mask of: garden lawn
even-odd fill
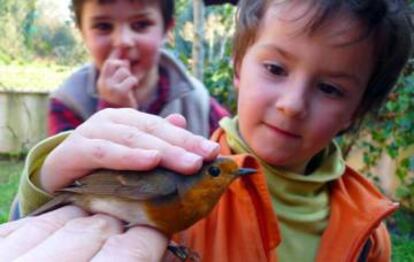
[[[414,227],[413,223],[414,219],[414,213],[404,210],[400,210],[389,219],[388,223],[391,229],[393,246],[393,253],[392,262],[407,262],[414,261]],[[0,223],[6,222],[8,218],[9,209],[14,196],[17,190],[19,179],[24,163],[23,161],[10,161],[0,160]]]
[[[0,160],[0,224],[8,220],[9,209],[15,194],[16,193],[21,171],[22,171],[24,162],[15,160],[10,161]]]
[[[16,64],[10,64],[8,65],[0,64],[0,90],[28,91],[37,92],[47,92],[58,87],[71,73],[74,68],[55,65],[49,65],[45,63],[34,63],[32,64],[26,64],[22,65]]]

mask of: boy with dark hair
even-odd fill
[[[412,50],[409,7],[401,1],[383,0],[339,1],[317,0],[241,0],[239,4],[235,43],[235,86],[238,92],[238,113],[236,117],[223,119],[211,139],[220,145],[220,154],[234,158],[241,166],[257,168],[258,173],[235,181],[225,193],[209,216],[174,237],[176,241],[198,252],[203,261],[389,261],[391,252],[389,235],[382,221],[399,206],[385,198],[368,180],[347,166],[333,138],[348,129],[368,113],[374,113],[394,85]],[[132,170],[150,168],[157,164],[186,174],[195,172],[203,161],[185,161],[189,154],[208,161],[218,155],[219,151],[211,142],[180,128],[185,126],[185,119],[174,114],[166,119],[125,109],[101,111],[71,134],[58,136],[41,144],[32,151],[22,183],[19,197],[25,215],[49,199],[49,195],[97,168],[104,168]],[[246,153],[255,157],[257,161],[245,157]],[[78,152],[84,152],[80,158]]]
[[[155,1],[141,0],[72,0],[72,6],[76,24],[80,31],[86,47],[92,58],[92,63],[83,67],[71,75],[61,87],[52,93],[48,120],[49,124],[49,134],[54,134],[75,128],[95,112],[108,107],[131,107],[141,111],[164,116],[174,113],[179,113],[185,116],[189,123],[188,127],[191,131],[207,137],[217,126],[218,120],[228,114],[209,94],[201,83],[189,75],[184,66],[162,48],[168,33],[174,25],[174,0],[159,0]]]

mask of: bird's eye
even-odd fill
[[[216,177],[220,175],[221,171],[218,167],[214,166],[210,167],[210,169],[209,167],[208,172],[211,176]]]

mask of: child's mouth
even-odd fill
[[[134,60],[130,62],[130,63],[131,68],[133,68],[138,65],[139,65],[139,61],[138,60]]]
[[[273,131],[277,133],[287,137],[296,139],[301,138],[301,136],[292,132],[285,130],[282,129],[275,126],[271,125],[265,123],[265,125]]]

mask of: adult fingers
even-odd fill
[[[101,139],[93,139],[81,138],[83,145],[79,152],[82,154],[73,155],[73,159],[79,159],[79,161],[85,160],[84,163],[79,163],[79,168],[83,167],[88,170],[99,168],[104,168],[120,170],[148,170],[152,169],[158,165],[161,159],[161,157],[158,151],[153,149],[147,149],[140,147],[136,147],[126,146],[120,143],[108,140],[105,137]]]
[[[118,260],[127,262],[130,261],[160,261],[166,249],[169,240],[163,234],[152,228],[139,226],[132,228],[123,234],[110,237],[101,249],[92,260],[94,262],[99,262],[114,261]]]
[[[151,134],[142,131],[132,126],[113,123],[101,124],[100,128],[92,127],[87,132],[88,139],[98,138],[103,140],[101,141],[110,141],[116,144],[124,145],[128,148],[140,149],[155,150],[160,154],[162,166],[175,170],[182,173],[189,174],[194,172],[200,168],[203,161],[199,155],[189,152],[178,146],[173,145]],[[124,163],[130,166],[122,166],[122,168],[136,170],[136,165],[131,166],[136,163],[128,162]],[[111,167],[115,169],[120,168],[113,165]],[[89,152],[85,152],[84,155],[88,155]],[[101,156],[103,152],[99,155],[95,154],[97,156]],[[142,166],[139,170],[143,170]],[[100,161],[96,164],[101,164]],[[118,165],[120,163],[113,163]],[[90,156],[94,156],[92,153]],[[104,153],[108,154],[109,152]]]
[[[8,222],[0,225],[0,241],[2,241],[4,237],[5,237],[12,233],[27,223],[27,220],[32,218],[24,218],[12,222]]]
[[[98,117],[103,117],[108,118],[115,123],[134,126],[135,127],[142,131],[157,137],[173,145],[181,147],[187,151],[197,154],[204,158],[206,160],[210,160],[216,157],[219,152],[219,145],[216,143],[200,136],[194,134],[186,130],[171,124],[167,121],[159,116],[147,114],[135,110],[125,109],[118,109],[108,110],[105,115],[95,115]]]
[[[48,238],[31,250],[17,260],[18,262],[27,261],[89,261],[98,251],[107,239],[111,236],[122,233],[123,227],[120,221],[112,217],[104,215],[95,215],[93,216],[75,219],[70,221]]]
[[[49,192],[53,192],[71,183],[75,180],[89,173],[93,170],[99,168],[104,168],[122,170],[148,170],[157,166],[161,159],[159,152],[152,150],[147,150],[139,148],[132,148],[103,139],[88,139],[73,132],[70,137],[57,147],[46,159],[41,169],[40,182],[43,189]],[[60,176],[52,175],[58,172]]]
[[[72,219],[84,216],[87,214],[81,209],[73,206],[67,206],[37,217],[28,217],[20,221],[16,221],[16,223],[12,223],[11,228],[17,225],[12,232],[8,232],[1,242],[0,249],[0,261],[10,261],[27,252],[33,248],[45,239],[64,226],[64,224]]]
[[[165,118],[168,122],[178,127],[185,129],[187,127],[187,123],[185,118],[182,115],[178,114],[171,114]]]

